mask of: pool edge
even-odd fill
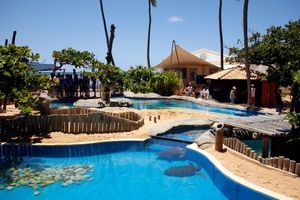
[[[197,144],[194,143],[185,147],[187,148],[201,154],[207,158],[223,175],[244,186],[258,192],[266,195],[270,197],[275,199],[288,200],[293,200],[293,198],[286,196],[282,194],[277,193],[270,190],[262,187],[244,179],[234,174],[227,169],[212,155],[206,151],[199,148],[198,148]]]

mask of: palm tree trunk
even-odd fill
[[[150,62],[150,42],[151,26],[151,2],[152,1],[148,0],[148,9],[149,19],[148,30],[148,34],[147,49],[147,64],[149,68],[151,67]]]
[[[106,20],[104,12],[103,4],[102,0],[99,0],[100,2],[101,13],[103,22],[103,25],[105,33],[106,40],[108,52],[109,52],[110,44],[109,40],[107,27],[106,22]],[[111,56],[110,54],[112,63],[114,66],[114,60],[111,52]],[[111,63],[106,63],[109,64]]]
[[[220,60],[221,70],[225,69],[224,68],[224,58],[222,57],[224,57],[223,53],[224,55],[223,48],[223,40],[222,25],[222,0],[219,0],[219,27],[220,41],[220,45],[221,55]]]
[[[250,70],[249,58],[248,45],[248,24],[248,4],[249,0],[244,0],[243,20],[243,24],[244,38],[244,42],[245,56],[244,60],[245,59],[246,74],[247,80],[247,103],[250,107],[251,103],[251,98],[250,94],[251,90]]]

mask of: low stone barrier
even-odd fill
[[[260,156],[253,150],[245,144],[239,140],[235,138],[230,137],[228,138],[224,138],[224,143],[227,147],[231,149],[247,156],[252,159],[256,160],[265,165],[267,165],[284,171],[292,173],[298,176],[300,176],[300,163],[296,163],[296,161],[288,159],[283,156],[267,158],[263,158]]]

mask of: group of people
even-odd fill
[[[87,76],[78,76],[75,69],[74,69],[72,74],[67,74],[67,76],[64,72],[62,76],[59,72],[57,74],[53,73],[49,76],[51,76],[51,80],[58,80],[58,84],[55,85],[52,92],[53,94],[54,92],[57,98],[66,97],[76,97],[80,96],[81,97],[89,97],[90,95],[90,85],[94,94],[95,97],[96,95],[97,79],[91,78]]]
[[[233,86],[230,92],[229,97],[230,98],[230,102],[234,104],[235,102],[236,104],[237,94],[237,88],[234,86]],[[251,86],[250,92],[251,104],[251,105],[255,105],[256,99],[256,89],[253,83]]]
[[[275,99],[275,104],[276,112],[281,115],[283,107],[283,103],[281,95],[281,90],[279,89],[276,90]],[[232,104],[236,103],[237,95],[237,89],[234,85],[231,90],[229,95],[230,99],[230,101]],[[254,107],[256,100],[256,89],[253,83],[251,86],[250,93],[251,105],[253,105]]]
[[[198,98],[209,99],[210,96],[209,89],[204,87],[202,89],[200,88],[201,89],[196,89],[196,88],[191,86],[191,84],[187,84],[189,85],[183,89],[181,93],[181,95],[193,97]]]

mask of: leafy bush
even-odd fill
[[[127,71],[125,81],[125,87],[135,93],[142,92],[140,93],[154,92],[164,96],[168,96],[176,94],[177,92],[183,85],[181,77],[175,72],[173,71],[164,71],[163,73],[157,72],[154,71],[154,68],[150,68],[141,66],[137,66],[136,68],[132,67]]]

